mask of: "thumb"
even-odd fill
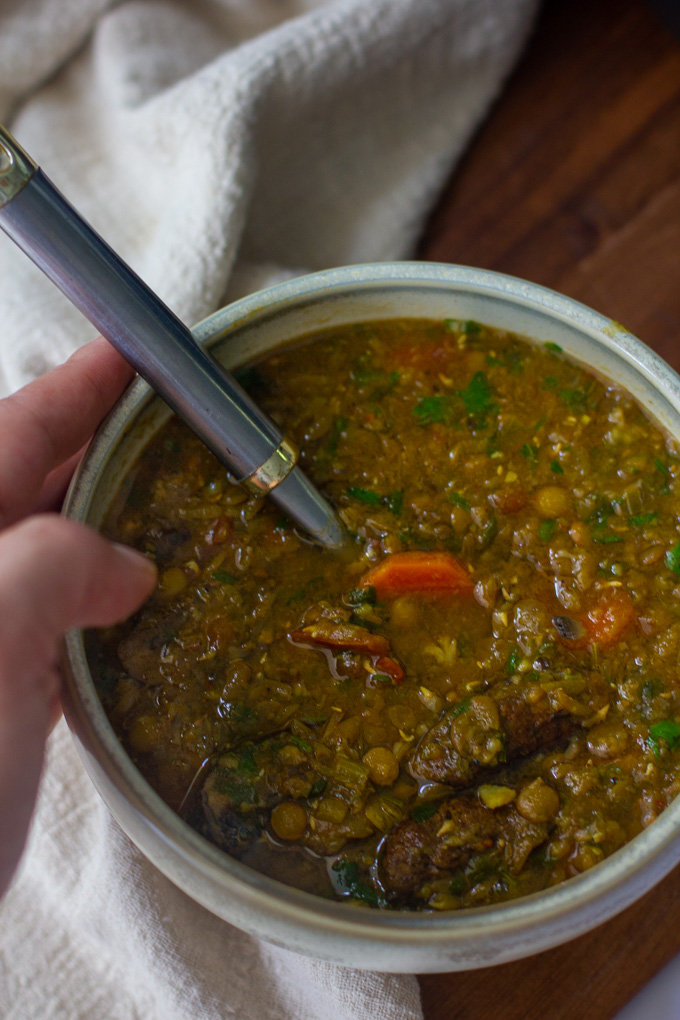
[[[151,592],[155,579],[155,568],[143,555],[109,542],[87,527],[51,514],[30,518],[0,534],[0,895],[8,883],[23,848],[37,790],[52,705],[59,692],[60,679],[56,665],[59,639],[66,630],[78,626],[108,626],[121,620],[137,609]]]

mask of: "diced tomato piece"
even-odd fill
[[[403,680],[405,674],[400,664],[390,657],[384,656],[376,660],[375,668],[377,672],[385,674],[390,677],[396,684]]]
[[[374,587],[379,599],[395,598],[405,594],[442,594],[472,591],[473,584],[468,572],[463,564],[448,552],[425,552],[416,551],[391,554],[363,577],[361,584]]]

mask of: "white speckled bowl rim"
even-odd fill
[[[71,632],[65,640],[66,714],[84,764],[123,828],[168,877],[205,906],[244,929],[291,949],[352,966],[393,971],[444,971],[486,966],[539,952],[583,933],[629,905],[665,876],[680,859],[680,798],[675,801],[650,827],[593,869],[553,888],[507,903],[447,913],[382,912],[330,901],[284,886],[227,856],[184,823],[148,785],[123,750],[101,706],[86,662],[81,632]],[[509,276],[468,267],[433,263],[401,262],[344,267],[293,279],[242,299],[204,319],[193,331],[200,343],[222,339],[229,364],[229,347],[244,329],[256,338],[291,313],[298,335],[343,319],[348,322],[407,314],[438,317],[422,309],[442,305],[452,318],[474,319],[521,333],[537,340],[559,342],[565,352],[626,386],[664,428],[680,438],[680,378],[660,357],[621,326],[581,304],[548,289]],[[109,471],[113,448],[130,435],[130,424],[153,400],[149,388],[140,379],[133,384],[99,430],[71,486],[64,512],[77,520],[92,520],[94,492],[103,472]],[[402,297],[408,301],[409,313],[394,306]]]

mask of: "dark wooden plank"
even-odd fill
[[[481,266],[525,277],[582,300],[630,328],[680,370],[680,44],[641,0],[547,0],[521,65],[450,183],[424,234],[420,252],[422,258]],[[425,1020],[564,1020],[609,1020],[680,948],[680,869],[638,903],[596,931],[539,956],[488,970],[421,977]]]
[[[480,133],[443,198],[426,231],[421,248],[422,257],[498,269],[550,286],[590,304],[626,325],[680,367],[674,337],[680,336],[680,198],[680,45],[640,0],[553,0],[548,3],[525,58],[494,113]]]
[[[680,917],[680,868],[676,870],[642,900],[594,931],[570,943],[533,957],[496,967],[445,975],[426,975],[419,977],[425,1020],[554,1020],[610,1020],[678,949],[680,940],[676,931]]]

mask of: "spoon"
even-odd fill
[[[0,227],[31,259],[108,340],[228,468],[235,478],[252,493],[269,496],[316,541],[330,548],[339,548],[345,541],[345,531],[336,513],[296,465],[299,451],[272,420],[261,411],[230,373],[196,342],[187,326],[172,312],[83,219],[9,133],[0,124]]]

